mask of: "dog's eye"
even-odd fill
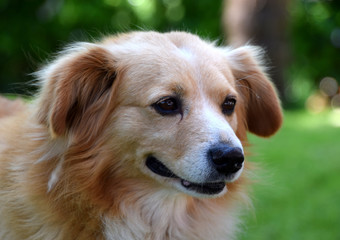
[[[236,103],[236,99],[232,97],[227,97],[223,103],[222,106],[222,112],[227,115],[231,115],[233,113]]]
[[[159,100],[159,101],[154,104],[153,105],[154,108],[159,114],[164,115],[171,115],[176,114],[180,112],[180,106],[179,102],[176,98],[172,97],[166,97]]]

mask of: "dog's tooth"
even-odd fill
[[[191,183],[185,180],[182,180],[182,185],[186,187],[190,186],[191,184]]]

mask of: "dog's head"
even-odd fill
[[[162,34],[151,32],[136,32],[106,39],[100,43],[76,45],[67,50],[54,62],[40,73],[43,83],[39,106],[39,120],[48,127],[53,139],[65,139],[68,151],[63,154],[62,172],[73,171],[72,177],[80,177],[79,184],[98,185],[98,181],[105,181],[105,189],[110,188],[111,179],[115,179],[115,185],[118,190],[117,175],[121,179],[135,179],[141,183],[145,178],[155,186],[171,189],[199,197],[214,197],[223,195],[226,191],[226,183],[235,181],[240,175],[244,167],[244,155],[243,144],[246,140],[246,131],[265,137],[272,135],[279,129],[282,119],[280,104],[274,89],[263,70],[260,49],[252,46],[246,46],[235,49],[216,46],[188,33],[176,32]]]

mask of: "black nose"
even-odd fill
[[[234,173],[241,169],[244,161],[244,156],[242,151],[241,148],[235,147],[230,147],[229,145],[225,144],[218,144],[220,145],[214,147],[209,150],[209,155],[212,162],[216,170],[220,173],[227,175]]]

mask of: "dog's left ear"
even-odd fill
[[[75,46],[65,52],[45,69],[38,73],[43,85],[40,98],[38,117],[41,123],[45,124],[49,127],[52,137],[64,136],[70,133],[79,140],[87,140],[98,133],[104,125],[104,121],[108,118],[109,112],[112,105],[112,86],[117,76],[114,57],[107,50],[93,44]]]
[[[261,48],[252,46],[245,46],[228,51],[227,56],[231,69],[236,81],[236,85],[237,89],[240,94],[245,105],[246,122],[249,131],[257,135],[264,137],[268,137],[275,133],[280,127],[282,123],[282,112],[279,99],[276,92],[275,88],[266,75],[264,67],[262,65],[263,60],[262,59],[263,51]]]

